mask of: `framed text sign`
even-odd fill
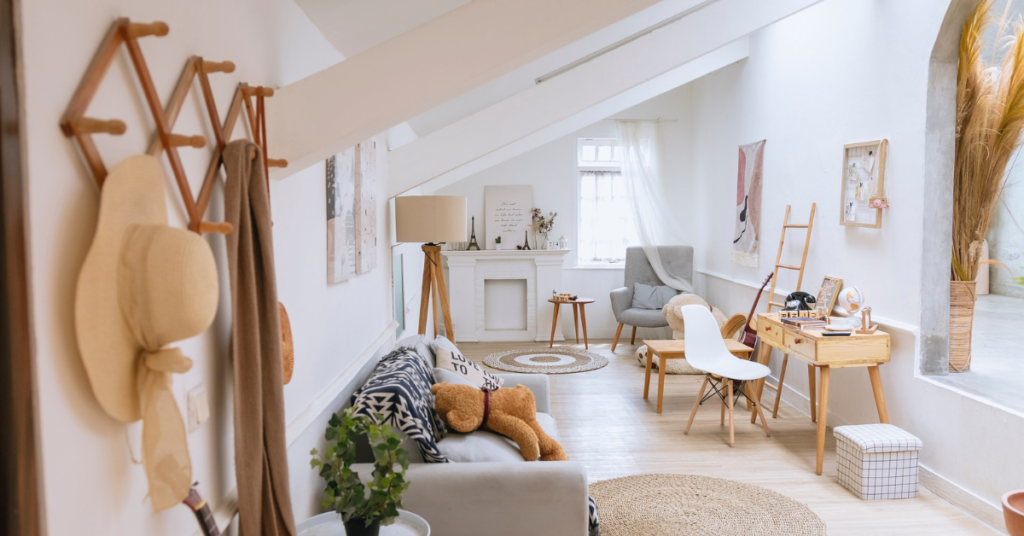
[[[518,245],[523,245],[532,226],[533,191],[531,186],[485,186],[485,216],[486,244],[483,249],[495,249],[495,239],[500,236],[504,249],[514,249]]]

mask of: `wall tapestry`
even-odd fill
[[[355,174],[355,256],[355,266],[357,274],[367,273],[376,267],[377,253],[377,239],[376,235],[377,223],[376,192],[377,185],[376,162],[376,142],[371,140],[356,145],[354,170]]]
[[[335,283],[349,279],[356,274],[356,229],[355,206],[356,192],[354,166],[354,147],[331,157],[326,161],[327,239],[327,283]]]
[[[761,141],[739,147],[739,158],[736,205],[736,224],[731,257],[733,262],[746,266],[759,267],[759,248],[763,163],[765,140]]]

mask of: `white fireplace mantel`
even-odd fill
[[[570,250],[512,250],[508,251],[485,250],[481,251],[441,251],[447,262],[451,313],[458,342],[507,341],[549,341],[550,319],[553,313],[553,305],[548,302],[553,290],[561,289],[564,257]],[[525,281],[526,329],[485,329],[488,324],[487,314],[500,314],[501,306],[485,303],[486,282],[498,280]],[[560,332],[556,334],[556,340],[565,340]]]

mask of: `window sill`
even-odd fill
[[[605,265],[601,264],[599,265],[578,265],[563,269],[566,270],[591,271],[599,271],[603,270],[616,271],[621,271],[625,268],[624,264],[611,264]]]

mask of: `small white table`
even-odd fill
[[[340,515],[335,512],[327,512],[307,519],[297,525],[298,536],[345,536],[346,532]],[[429,524],[421,517],[405,510],[399,510],[398,519],[391,525],[380,527],[380,536],[431,536]]]

